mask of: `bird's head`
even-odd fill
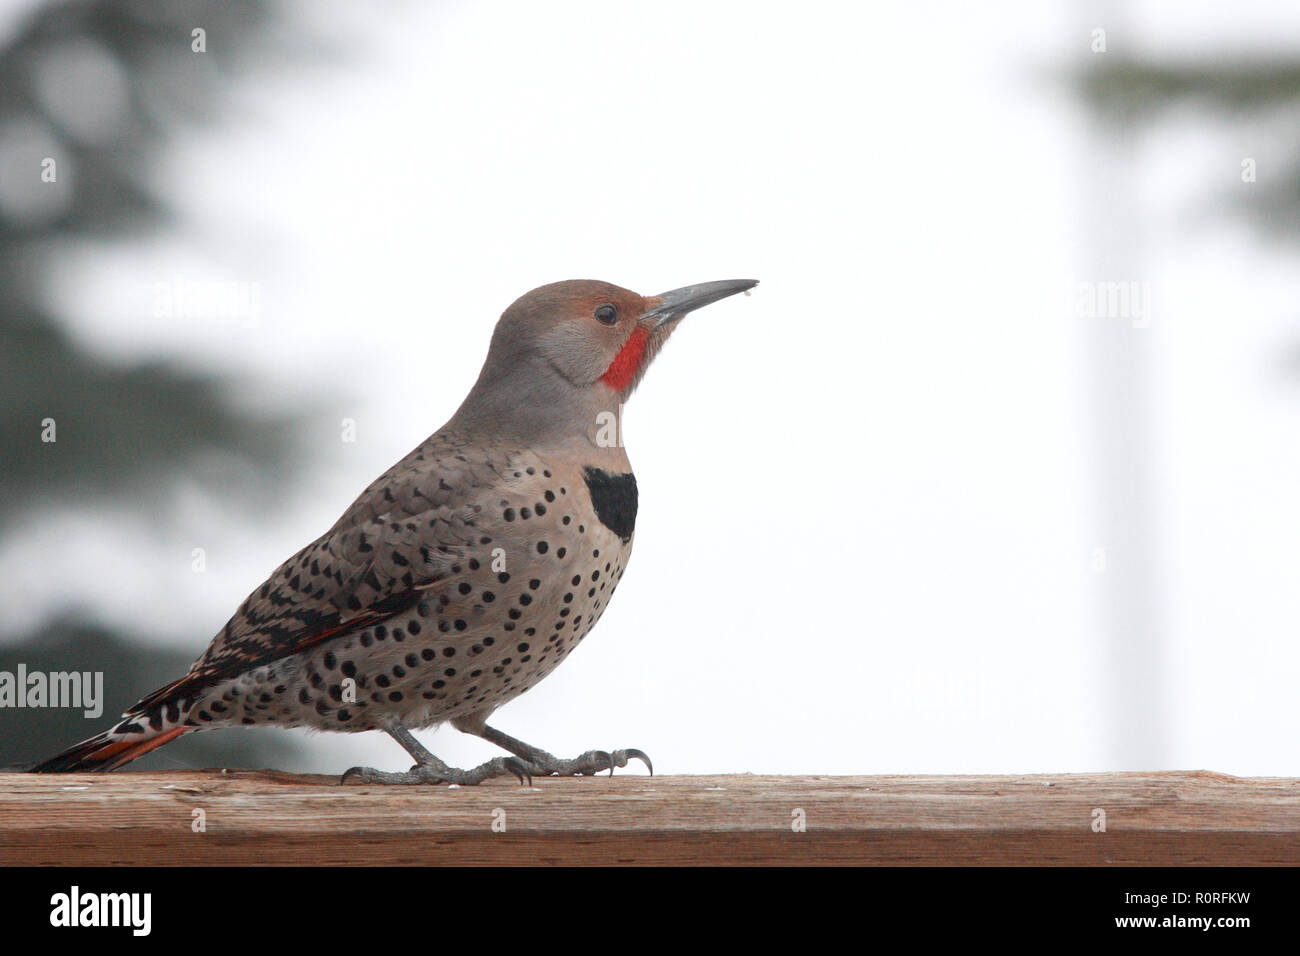
[[[525,433],[551,423],[585,428],[592,409],[615,409],[632,393],[661,347],[685,315],[701,307],[755,287],[756,280],[727,280],[684,287],[656,296],[644,296],[612,284],[593,280],[571,280],[548,284],[528,292],[513,303],[499,319],[480,378],[456,417],[482,428],[492,419],[500,425],[521,424]]]

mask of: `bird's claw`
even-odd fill
[[[527,764],[521,760],[514,758],[506,758],[504,761],[505,768],[511,772],[519,781],[522,786],[532,786],[533,782],[531,771]]]
[[[440,784],[475,785],[486,779],[507,774],[513,775],[522,786],[532,786],[534,776],[548,776],[595,775],[607,769],[612,777],[616,768],[626,767],[632,758],[642,761],[652,776],[654,772],[649,756],[639,749],[630,748],[612,751],[592,750],[573,760],[558,760],[547,754],[530,755],[530,760],[514,757],[498,757],[470,770],[451,768],[431,758],[431,762],[417,763],[405,772],[387,772],[368,767],[352,767],[340,777],[340,785],[393,784]]]
[[[494,759],[470,770],[462,770],[446,766],[440,763],[416,763],[410,770],[400,773],[386,772],[367,767],[352,767],[340,777],[340,785],[357,784],[452,784],[462,786],[473,786],[489,778],[511,773],[522,785],[532,786],[532,769],[523,761],[512,757]]]
[[[610,767],[610,777],[614,777],[614,766],[626,767],[629,760],[639,760],[646,765],[646,770],[650,770],[650,775],[654,778],[654,763],[650,763],[650,756],[643,750],[639,750],[633,747],[623,750],[616,750],[611,754]]]
[[[340,779],[340,785],[357,784],[365,784],[375,782],[375,777],[378,772],[374,768],[359,766],[354,766],[344,772]]]
[[[653,776],[653,767],[649,757],[641,750],[631,748],[612,751],[595,750],[586,752],[574,760],[555,760],[549,759],[544,763],[534,763],[534,772],[540,774],[564,776],[579,775],[585,776],[597,774],[607,769],[612,777],[616,768],[626,767],[630,759],[640,759]]]

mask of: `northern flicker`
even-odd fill
[[[621,407],[684,314],[757,285],[753,280],[712,281],[647,298],[605,282],[583,280],[548,284],[522,296],[501,315],[477,383],[449,422],[370,485],[326,533],[293,556],[252,592],[186,675],[143,698],[112,728],[36,766],[34,772],[111,771],[184,734],[209,728],[270,725],[348,732],[382,730],[398,741],[417,762],[403,774],[353,767],[343,782],[473,784],[498,775],[589,774],[649,757],[635,749],[590,752],[563,760],[488,726],[491,713],[547,676],[593,628],[623,575],[633,542],[639,492],[619,432]],[[410,731],[446,722],[512,753],[467,770],[449,767],[419,744]]]

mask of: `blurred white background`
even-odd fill
[[[81,242],[60,256],[42,290],[78,345],[121,361],[154,359],[232,379],[248,409],[309,405],[300,472],[274,485],[267,510],[242,516],[185,479],[160,481],[150,493],[176,517],[144,524],[113,502],[48,501],[0,542],[5,625],[18,634],[70,601],[141,640],[197,653],[279,561],[322,532],[368,482],[447,419],[477,375],[496,316],[521,292],[559,278],[601,278],[650,294],[698,281],[753,276],[758,289],[689,317],[631,401],[624,432],[642,492],[635,558],[593,637],[543,684],[497,713],[495,726],[559,754],[631,745],[648,751],[660,772],[958,773],[1200,768],[1240,774],[1294,775],[1300,587],[1300,405],[1295,244],[1227,210],[1297,161],[1296,127],[1186,104],[1122,126],[1086,103],[1077,81],[1100,57],[1177,64],[1300,54],[1300,7],[1269,3],[656,3],[330,3],[283,7],[343,51],[306,68],[234,71],[219,80],[230,101],[219,118],[177,129],[148,178],[175,208],[179,227],[127,240]],[[255,283],[257,315],[156,315],[157,284]],[[408,758],[382,734],[311,736],[302,766],[334,773],[358,763],[405,768]],[[1144,314],[1081,315],[1079,290],[1107,280],[1141,283]],[[468,766],[497,752],[448,728],[419,736],[446,761]],[[341,419],[357,421],[357,442],[340,441]],[[1257,160],[1258,183],[1241,181],[1245,157]],[[206,549],[206,572],[191,570],[193,548]]]

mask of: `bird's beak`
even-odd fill
[[[649,300],[653,305],[640,319],[654,329],[665,326],[697,309],[738,293],[747,291],[758,284],[757,280],[722,280],[683,287],[664,293]]]

